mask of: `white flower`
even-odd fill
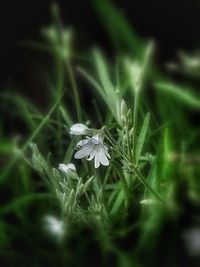
[[[101,134],[97,134],[91,137],[86,137],[86,139],[80,141],[77,145],[80,149],[80,150],[76,152],[74,156],[76,159],[80,159],[85,158],[90,161],[94,158],[94,162],[95,168],[98,168],[100,165],[101,164],[105,166],[109,166],[109,162],[108,158],[110,158],[110,155],[109,155],[107,146],[103,143],[103,138],[99,135]]]
[[[195,228],[190,229],[185,232],[183,236],[185,243],[186,248],[187,248],[189,253],[193,256],[199,256],[200,254],[200,229],[199,227],[195,227]]]
[[[70,129],[70,134],[73,135],[86,135],[88,132],[89,128],[83,124],[79,123],[72,125]]]
[[[49,233],[57,239],[62,239],[65,233],[65,226],[64,221],[60,220],[55,217],[51,215],[46,215],[44,218],[45,228]]]
[[[63,172],[63,173],[68,174],[73,171],[76,172],[76,168],[74,164],[72,163],[66,164],[68,165],[61,163],[60,162],[58,169]]]
[[[110,158],[110,155],[109,155],[107,146],[103,143],[103,131],[101,128],[100,130],[94,129],[90,129],[86,126],[80,123],[78,123],[73,125],[70,129],[70,134],[79,135],[88,135],[92,137],[90,137],[86,136],[86,139],[79,141],[77,145],[80,149],[76,152],[74,156],[76,159],[80,159],[85,158],[90,161],[94,159],[94,162],[95,168],[98,168],[101,164],[105,166],[109,166],[109,162],[108,158]]]

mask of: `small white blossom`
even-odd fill
[[[72,125],[70,129],[70,134],[73,135],[86,135],[88,132],[89,128],[83,124],[79,123]]]
[[[72,163],[66,164],[68,165],[61,163],[60,162],[58,169],[63,172],[63,173],[68,174],[73,171],[76,172],[76,168],[74,164]]]
[[[193,256],[200,256],[200,229],[199,227],[195,227],[195,228],[190,229],[185,232],[183,236],[185,243],[186,248],[187,248],[190,255]]]
[[[65,226],[64,221],[60,220],[57,218],[51,215],[46,215],[44,218],[45,228],[53,237],[59,240],[60,240],[64,237],[65,233]]]
[[[147,205],[151,205],[149,206],[153,205],[156,205],[160,203],[155,199],[142,199],[144,200],[140,201],[140,204]]]
[[[103,143],[103,139],[101,135],[99,134],[97,134],[91,137],[86,137],[86,139],[80,141],[76,146],[80,148],[80,150],[76,152],[74,156],[76,159],[80,159],[85,158],[90,161],[94,159],[94,163],[96,169],[97,168],[100,166],[101,163],[103,166],[107,166],[109,165],[109,161],[108,158],[110,158],[110,155],[109,155],[107,146]]]
[[[131,85],[133,86],[135,92],[139,92],[138,91],[140,88],[142,74],[142,70],[141,66],[138,62],[134,62],[130,60],[127,59],[126,62],[127,71],[130,78]]]

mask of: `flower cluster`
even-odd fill
[[[88,127],[80,123],[78,123],[73,125],[70,129],[70,134],[75,135],[86,135],[86,138],[78,142],[77,147],[79,150],[75,153],[74,158],[79,159],[85,158],[89,161],[93,160],[94,158],[94,164],[95,168],[98,168],[101,164],[104,166],[108,166],[109,164],[110,155],[109,155],[107,146],[105,145],[103,141],[104,137],[102,130],[89,129]]]

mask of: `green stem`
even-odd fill
[[[64,85],[64,74],[63,63],[61,59],[56,56],[56,60],[55,58],[56,64],[56,98],[58,98],[58,96],[62,94],[63,89]],[[59,109],[57,109],[57,115],[56,113],[57,120],[59,124],[58,123],[57,134],[57,139],[60,140],[61,140],[62,134],[62,127],[63,127],[61,123],[62,121],[62,117],[61,113]],[[58,142],[59,153],[61,157],[63,150],[62,143],[60,142]]]
[[[127,140],[128,154],[130,158],[130,161],[132,161],[132,160],[131,145],[129,133],[128,126],[126,126],[126,136]]]
[[[133,137],[133,158],[135,161],[136,156],[135,154],[136,150],[136,146],[137,132],[137,126],[138,114],[139,94],[139,87],[135,93],[134,102],[134,106],[133,121],[133,130],[134,128]]]
[[[146,181],[144,177],[142,175],[138,170],[134,169],[134,171],[137,175],[139,179],[139,180],[151,193],[155,195],[155,196],[161,203],[165,205],[166,204],[163,198],[155,191],[153,189]]]
[[[120,168],[117,168],[116,170],[119,176],[120,178],[121,176],[122,181],[124,194],[124,198],[125,208],[128,209],[129,198],[130,196],[129,186],[125,177],[126,176],[120,173]]]
[[[67,64],[67,68],[69,76],[73,91],[75,104],[76,106],[77,117],[79,122],[83,121],[82,120],[82,118],[81,107],[80,100],[78,92],[78,89],[74,74],[70,61],[68,59]]]

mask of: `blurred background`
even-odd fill
[[[50,10],[50,4],[53,2],[49,0],[38,1],[29,1],[22,0],[18,1],[5,1],[1,3],[0,20],[1,48],[0,53],[0,69],[1,85],[5,86],[11,83],[18,84],[20,88],[24,93],[33,97],[38,101],[42,98],[39,77],[41,60],[42,55],[28,48],[24,47],[21,43],[26,40],[37,40],[41,38],[41,27],[47,25],[51,19]],[[156,41],[156,53],[157,61],[162,65],[167,61],[176,57],[178,50],[193,51],[199,48],[200,36],[200,4],[198,0],[171,0],[167,1],[151,0],[147,1],[115,0],[113,2],[121,11],[131,24],[133,28],[141,37],[152,38]],[[84,49],[93,45],[97,45],[103,48],[111,57],[115,52],[109,37],[104,28],[94,7],[93,1],[86,0],[62,1],[57,2],[61,10],[62,20],[65,25],[71,25],[75,30],[77,38],[76,44],[79,48]]]
[[[42,27],[48,26],[52,19],[50,8],[52,1],[46,0],[27,1],[23,0],[15,1],[10,0],[1,2],[0,17],[0,34],[1,38],[0,47],[0,92],[19,93],[25,96],[42,111],[47,111],[49,98],[45,78],[46,68],[50,68],[49,63],[49,55],[27,45],[28,41],[42,41],[41,32]],[[116,0],[112,2],[129,22],[132,28],[137,35],[144,40],[153,39],[155,43],[155,60],[160,70],[164,72],[172,81],[193,85],[198,95],[200,83],[199,74],[192,78],[178,71],[172,71],[174,62],[178,64],[180,50],[189,53],[199,53],[200,43],[200,0],[170,0],[166,1],[152,0]],[[77,234],[71,238],[69,246],[72,251],[66,256],[64,252],[65,248],[56,246],[47,239],[41,237],[39,229],[41,222],[38,214],[42,213],[45,209],[52,208],[52,203],[47,201],[38,205],[37,201],[28,208],[22,211],[18,208],[12,213],[7,212],[6,204],[15,198],[15,190],[11,188],[9,182],[1,187],[1,203],[4,208],[2,212],[3,219],[0,223],[0,251],[3,247],[0,262],[4,267],[13,266],[14,260],[19,266],[65,266],[66,261],[79,267],[82,256],[83,260],[83,266],[93,265],[93,256],[100,260],[98,266],[102,266],[104,262],[101,250],[91,237],[85,247],[79,245]],[[185,208],[177,220],[172,218],[165,223],[157,245],[157,259],[147,266],[182,266],[199,266],[200,244],[200,228],[192,228],[194,218],[199,226],[199,219],[198,215],[200,210],[199,203],[193,203],[184,198],[184,181],[179,193]],[[108,59],[113,60],[119,48],[114,46],[96,7],[93,0],[56,1],[59,7],[63,24],[72,27],[75,33],[75,44],[77,51],[87,51],[95,45],[102,48]],[[27,134],[27,129],[17,115],[13,114],[12,107],[2,101],[0,109],[1,116],[0,123],[3,127],[2,132],[6,140],[13,136],[17,139],[20,135]],[[199,130],[199,110],[192,109],[183,112],[187,113],[187,118],[192,126],[191,131],[195,129]],[[193,262],[190,257],[184,254],[187,249],[182,244],[180,225],[184,227],[191,226],[191,231],[184,234],[191,253],[197,255]],[[129,248],[137,237],[132,237],[118,243],[125,250]],[[35,174],[34,178],[37,185],[33,191],[45,192],[44,186],[40,184],[40,179]],[[83,240],[92,234],[86,229],[81,229],[79,234]],[[113,255],[109,255],[106,261],[107,266],[114,262]],[[37,218],[33,224],[27,227],[29,215],[32,219]],[[7,229],[6,222],[10,225],[16,225],[16,229]],[[130,53],[125,47],[121,47],[123,54]],[[54,251],[53,260],[48,256],[49,251]],[[7,158],[2,157],[0,163],[5,164]],[[16,196],[22,188],[16,186]],[[195,143],[195,150],[199,151],[199,144]],[[32,185],[27,184],[27,194]],[[81,258],[74,259],[74,255],[79,255]],[[26,169],[27,177],[31,171]],[[146,248],[144,255],[150,251]],[[133,267],[142,265],[133,264]],[[34,236],[33,242],[29,240]],[[21,233],[16,233],[17,228]],[[31,265],[32,255],[34,259]],[[177,257],[173,256],[175,251]],[[41,247],[46,248],[41,251]],[[15,248],[12,252],[10,248]]]

